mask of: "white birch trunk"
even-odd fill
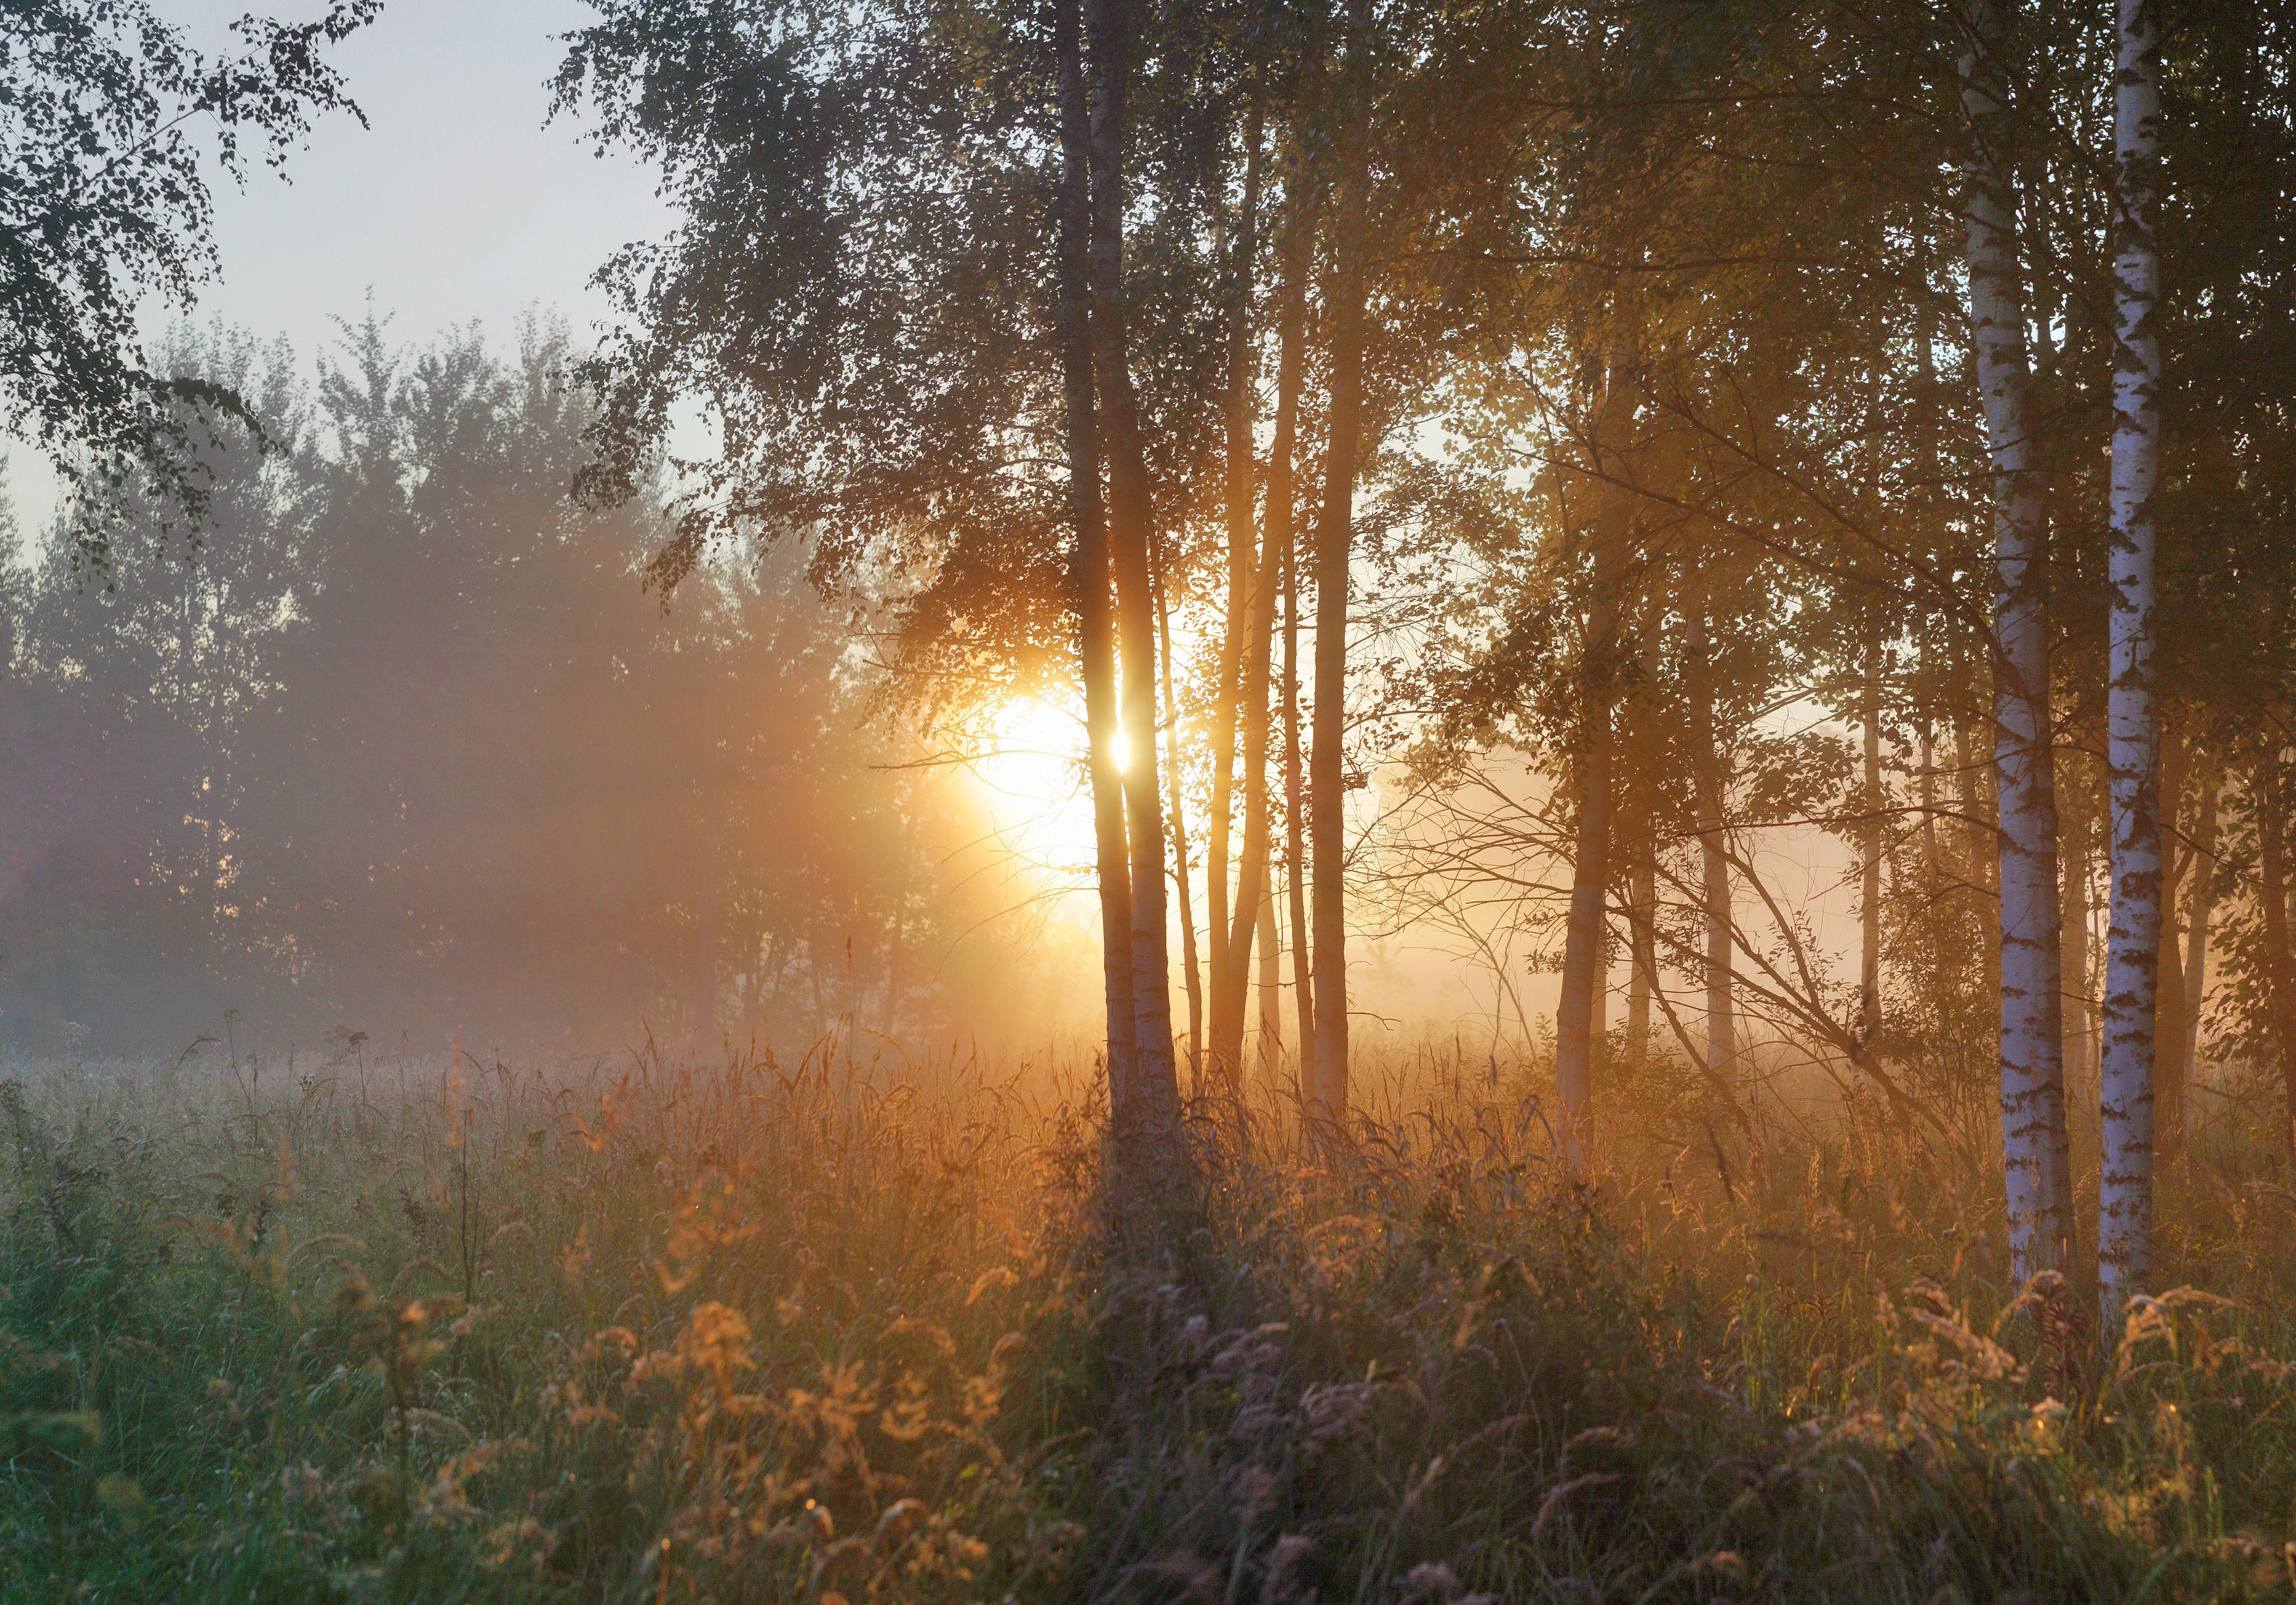
[[[1972,131],[1972,154],[1964,172],[1964,214],[1973,346],[1992,461],[1995,560],[1994,753],[2000,910],[2000,1093],[2013,1279],[2019,1282],[2061,1263],[2067,1224],[2056,872],[2041,497],[2028,407],[2029,369],[2009,162],[2002,9],[1991,0],[1979,0],[1962,62],[1963,102]]]
[[[2159,22],[2150,0],[2119,0],[2115,113],[2115,299],[2117,345],[2111,480],[2108,752],[2112,790],[2111,896],[2101,1080],[2103,1136],[2099,1237],[2099,1285],[2104,1342],[2117,1341],[2123,1306],[2151,1275],[2153,1153],[2153,1074],[2162,881],[2158,813],[2158,738],[2152,670],[2156,595],[2154,504],[2161,364],[2155,315],[2158,274],[2154,246],[2160,105]]]

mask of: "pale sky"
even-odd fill
[[[198,315],[290,338],[305,365],[336,336],[331,315],[360,316],[370,285],[396,340],[418,344],[441,328],[475,319],[505,342],[521,309],[537,303],[565,311],[581,332],[605,310],[586,281],[619,245],[664,233],[670,215],[653,194],[653,176],[623,155],[597,160],[566,120],[545,128],[549,79],[563,53],[556,38],[590,15],[579,0],[386,0],[381,19],[335,53],[370,127],[341,115],[321,121],[282,181],[257,167],[242,192],[220,181],[214,192],[222,277],[204,293]],[[160,0],[159,10],[187,29],[201,48],[223,48],[228,22],[251,10],[295,20],[322,14],[321,0]],[[10,449],[13,497],[27,527],[37,527],[53,499],[53,480],[35,452]]]

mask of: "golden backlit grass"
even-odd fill
[[[1274,1601],[2189,1600],[2287,1596],[2296,1488],[2290,1200],[2256,1131],[2215,1129],[2169,1188],[2166,1292],[2112,1345],[2083,1328],[2079,1293],[2004,1284],[1993,1178],[1960,1175],[1874,1110],[1736,1119],[1660,1068],[1615,1087],[1591,1185],[1559,1174],[1529,1069],[1366,1076],[1371,1111],[1341,1142],[1305,1143],[1275,1108],[1200,1105],[1190,1127],[1200,1184],[1147,1216],[1111,1221],[1097,1196],[1100,1134],[1084,1077],[936,1065],[896,1081],[820,1052],[793,1069],[758,1054],[707,1066],[335,1065],[284,1087],[275,1067],[11,1067],[0,1109],[0,1599],[43,1600]]]

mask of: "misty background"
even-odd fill
[[[576,4],[397,0],[339,55],[370,126],[327,119],[289,172],[214,185],[222,272],[195,308],[146,306],[153,365],[236,386],[284,449],[267,456],[229,430],[214,453],[215,515],[194,545],[135,505],[102,528],[110,572],[76,561],[55,477],[37,453],[12,441],[0,535],[0,1038],[38,1050],[169,1051],[228,1023],[242,1043],[481,1044],[609,1049],[649,1031],[679,1043],[755,1032],[785,1048],[835,1028],[887,1036],[1063,1028],[1086,959],[1054,897],[1062,877],[1013,857],[979,775],[876,715],[880,684],[842,614],[805,584],[803,550],[702,577],[666,602],[638,570],[660,535],[658,499],[595,513],[568,497],[586,415],[567,371],[604,311],[587,277],[617,247],[668,226],[644,167],[590,151],[572,120],[545,127],[560,34],[585,14]],[[211,46],[244,6],[201,0],[162,8]]]

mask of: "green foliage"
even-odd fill
[[[94,459],[93,488],[119,489],[134,470],[155,478],[173,504],[204,512],[208,480],[193,457],[198,414],[206,410],[252,425],[257,411],[226,383],[147,367],[137,321],[144,297],[152,294],[183,312],[217,268],[206,163],[209,153],[234,182],[244,182],[247,144],[257,144],[275,169],[308,133],[314,114],[356,108],[324,53],[378,15],[381,0],[334,0],[319,20],[293,25],[249,15],[232,25],[238,53],[212,58],[192,48],[182,29],[145,0],[29,0],[0,10],[0,161],[10,178],[0,189],[0,421],[35,439],[62,467]],[[83,531],[83,551],[101,563],[109,553],[102,527]]]

